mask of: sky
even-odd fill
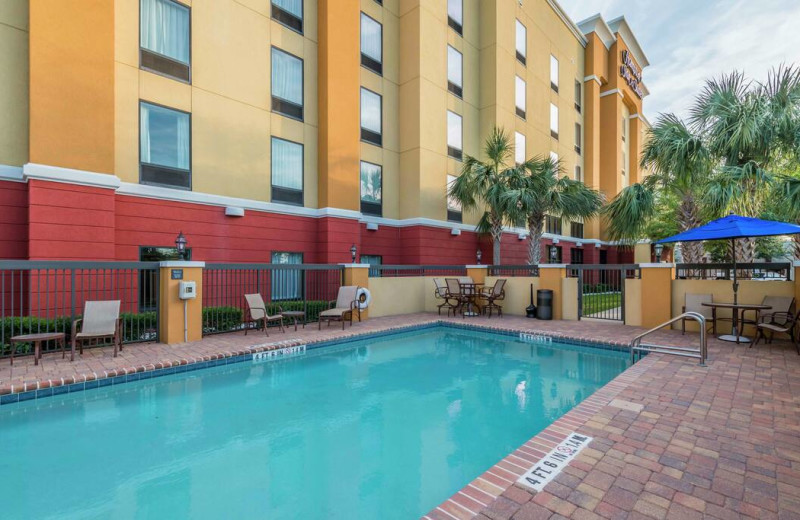
[[[643,72],[643,80],[650,92],[644,103],[645,116],[653,123],[660,113],[674,112],[681,117],[687,117],[688,108],[701,89],[705,80],[735,70],[741,70],[751,79],[764,80],[769,69],[782,63],[800,65],[800,0],[557,0],[575,23],[600,12],[606,21],[623,14],[651,63]]]

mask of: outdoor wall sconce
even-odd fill
[[[479,265],[481,264],[482,254],[481,250],[479,248],[476,252],[477,264]]]
[[[556,246],[550,246],[549,254],[550,258],[550,263],[556,263],[557,259],[557,254],[558,252]]]
[[[183,234],[181,230],[175,240],[176,249],[181,259],[186,260],[186,249],[187,239]]]
[[[661,262],[661,260],[663,249],[663,244],[657,243],[654,247],[656,264]]]
[[[357,248],[355,244],[353,244],[350,249],[350,251],[352,259],[352,263],[355,263],[356,261],[357,252]]]

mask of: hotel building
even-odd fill
[[[648,61],[624,18],[605,21],[600,15],[575,24],[553,0],[20,0],[4,0],[0,6],[0,108],[0,258],[37,259],[149,260],[168,253],[180,230],[186,235],[193,259],[220,262],[347,262],[354,243],[362,261],[389,264],[473,264],[478,247],[490,258],[491,245],[473,232],[479,214],[463,211],[445,195],[467,155],[478,156],[489,129],[498,125],[514,136],[518,158],[549,154],[560,159],[565,174],[602,191],[608,199],[641,177],[638,160],[647,125],[641,106],[647,91],[641,78]],[[548,217],[546,243],[557,243],[560,262],[595,263],[628,260],[606,241],[601,221],[570,222]],[[524,263],[528,254],[525,230],[509,229],[502,241],[503,263]]]

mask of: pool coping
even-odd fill
[[[126,368],[122,368],[67,377],[34,381],[0,387],[0,406],[20,402],[126,383],[229,364],[252,361],[252,354],[295,346],[306,345],[308,349],[313,349],[367,339],[429,328],[442,327],[458,329],[477,330],[507,335],[518,335],[522,333],[538,333],[543,336],[575,345],[619,351],[627,350],[627,342],[600,342],[569,335],[516,327],[510,327],[455,323],[433,317],[429,322],[395,326],[375,331],[363,332],[354,332],[332,339],[318,339],[305,341],[300,339],[288,339],[254,345],[243,349],[199,356],[183,358],[172,361],[167,360]]]

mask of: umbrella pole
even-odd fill
[[[735,245],[735,239],[731,238],[731,243],[733,263],[733,286],[734,300],[734,304],[738,304],[738,291],[737,268],[737,263]]]

